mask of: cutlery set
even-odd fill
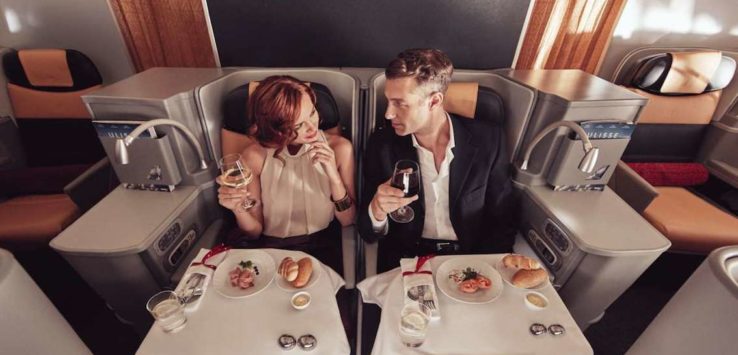
[[[206,277],[204,274],[196,273],[192,273],[186,283],[179,296],[183,304],[187,304],[194,301],[200,297],[203,293],[203,287],[204,281]]]
[[[412,287],[408,290],[407,295],[411,300],[416,301],[423,304],[427,307],[432,310],[436,309],[435,303],[433,299],[433,294],[431,290],[429,285],[420,285],[418,286]]]

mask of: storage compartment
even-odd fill
[[[99,137],[107,154],[111,159],[111,163],[120,181],[125,184],[142,185],[176,185],[183,181],[167,134],[157,138],[145,137],[136,138],[128,147],[128,152],[130,159],[130,163],[125,165],[119,163],[116,158],[115,147],[118,138],[108,137]]]
[[[579,170],[578,166],[585,154],[581,140],[568,137],[563,139],[547,177],[547,182],[557,190],[579,190],[583,189],[602,190],[609,180],[630,139],[591,139],[593,146],[599,148],[599,155],[595,169],[592,173],[585,173]]]
[[[598,320],[603,313],[648,267],[662,253],[669,248],[670,242],[612,191],[606,187],[601,191],[589,191],[573,193],[557,192],[546,186],[525,187],[520,207],[522,212],[521,229],[526,240],[554,276],[554,286],[558,289],[562,299],[579,326],[584,330],[592,323]]]

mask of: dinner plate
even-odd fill
[[[469,257],[457,257],[446,261],[440,265],[436,271],[436,284],[441,291],[447,296],[460,302],[474,304],[479,304],[491,302],[500,296],[503,290],[504,284],[500,275],[492,266],[483,260]],[[464,270],[469,267],[475,270],[482,275],[490,279],[491,283],[491,287],[487,289],[480,289],[474,293],[467,293],[460,291],[456,282],[448,276],[455,270]]]
[[[512,278],[519,269],[505,267],[501,258],[495,266],[495,267],[501,276],[504,281],[509,285],[516,288],[521,289],[527,289],[536,290],[541,289],[545,287],[550,284],[550,273],[549,276],[549,280],[544,281],[539,285],[535,287],[529,288],[518,287],[512,283]]]
[[[266,252],[256,249],[230,249],[223,261],[219,264],[213,276],[213,285],[218,293],[229,298],[242,298],[254,295],[266,288],[274,278],[276,271],[275,263],[272,257]],[[229,276],[229,272],[235,268],[243,261],[250,261],[258,268],[259,273],[255,277],[253,286],[246,289],[231,285]]]
[[[303,287],[299,288],[295,287],[289,282],[285,278],[278,274],[275,277],[277,286],[282,289],[290,292],[307,289],[311,287],[316,283],[320,276],[322,271],[322,265],[317,259],[313,257],[308,255],[307,257],[311,258],[312,262],[313,270],[309,280],[307,284]],[[285,255],[284,257],[290,256],[296,262],[306,256],[302,253],[298,253],[296,252],[289,255]],[[281,258],[276,264],[281,264]]]

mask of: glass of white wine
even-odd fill
[[[221,183],[226,186],[233,188],[245,188],[252,180],[252,173],[250,169],[242,163],[240,154],[229,154],[222,157],[219,162],[221,173]],[[248,197],[241,201],[240,206],[243,210],[248,210],[256,205],[257,201]]]

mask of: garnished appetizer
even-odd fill
[[[242,289],[247,289],[253,286],[254,278],[259,275],[258,265],[257,267],[250,259],[245,261],[241,261],[234,269],[229,272],[229,276],[230,282],[232,287],[238,287]]]
[[[460,270],[452,270],[448,277],[456,283],[459,290],[465,293],[474,293],[481,289],[487,289],[491,287],[491,280],[484,276],[474,269],[468,266],[466,269]]]

